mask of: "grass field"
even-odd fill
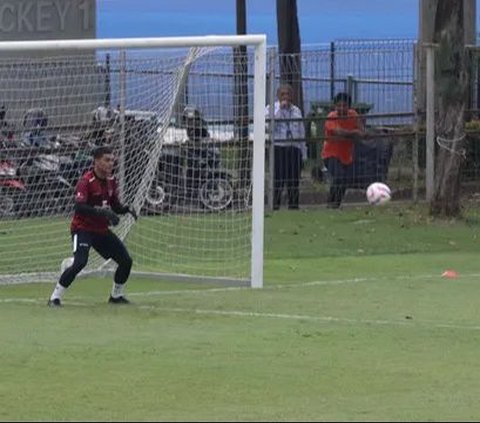
[[[108,279],[78,279],[67,292],[62,310],[45,307],[52,284],[0,286],[0,421],[477,421],[480,415],[480,365],[479,354],[480,328],[479,285],[480,278],[479,215],[471,209],[463,221],[440,221],[429,219],[423,208],[390,206],[382,208],[352,208],[339,211],[321,210],[282,211],[266,216],[265,287],[260,290],[150,281],[132,278],[127,289],[134,306],[120,307],[106,305],[111,283]],[[457,279],[441,278],[442,272],[450,267],[460,272]]]

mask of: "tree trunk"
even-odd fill
[[[464,119],[468,90],[468,79],[467,64],[464,37],[464,14],[463,1],[438,0],[435,18],[435,33],[434,40],[439,46],[436,52],[436,66],[435,84],[437,95],[438,112],[436,122],[437,150],[434,193],[430,205],[430,211],[433,216],[452,217],[460,215],[460,169],[464,159],[465,144]]]
[[[297,12],[297,0],[277,0],[276,6],[277,12],[277,29],[280,58],[280,78],[282,83],[287,83],[292,86],[294,93],[293,102],[303,111],[303,95],[302,82],[301,59],[301,43]]]
[[[435,23],[435,17],[438,0],[419,0],[419,16],[418,41],[422,46],[422,43],[432,43],[434,39]],[[476,0],[463,0],[464,10],[464,25],[465,43],[475,45],[476,43]],[[419,49],[418,56],[419,69],[417,81],[417,105],[420,112],[425,112],[425,84],[426,62],[424,50]]]

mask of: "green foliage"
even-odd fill
[[[480,120],[472,120],[465,123],[465,128],[467,131],[478,132],[476,131],[480,132]]]

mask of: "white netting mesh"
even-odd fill
[[[461,157],[466,158],[466,149],[463,147],[458,149],[456,144],[461,143],[465,140],[466,135],[465,133],[456,138],[449,139],[439,136],[436,137],[436,140],[439,147],[448,151]]]
[[[127,214],[115,230],[126,243],[134,259],[134,271],[216,277],[245,280],[250,277],[251,225],[250,187],[253,84],[247,73],[253,73],[252,54],[248,54],[240,76],[232,48],[192,48],[173,50],[104,51],[71,56],[53,56],[31,59],[5,59],[0,62],[0,127],[0,283],[53,280],[58,277],[61,261],[72,253],[69,227],[72,214],[74,186],[81,174],[91,166],[91,151],[97,145],[113,145],[119,159],[116,174],[119,179],[123,203],[134,205],[141,215],[136,224]],[[88,270],[99,270],[112,267],[92,251]],[[239,128],[234,122],[243,122],[244,128]]]

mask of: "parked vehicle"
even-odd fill
[[[40,147],[45,146],[48,142],[48,136],[46,130],[48,123],[48,118],[44,110],[40,108],[31,108],[26,111],[24,115],[22,141],[25,145]]]
[[[234,188],[231,174],[222,167],[220,154],[217,148],[210,146],[205,146],[201,148],[192,148],[186,145],[164,148],[159,162],[156,176],[146,197],[146,208],[153,212],[163,211],[167,209],[187,207],[192,208],[197,208],[209,211],[218,211],[226,209],[231,205],[234,194]]]
[[[22,209],[22,214],[32,216],[48,215],[65,211],[71,201],[71,194],[73,191],[73,185],[61,174],[60,169],[65,160],[71,160],[52,154],[40,154],[26,160],[20,167],[20,174],[27,187],[27,197],[28,199],[26,207]]]
[[[7,108],[3,104],[0,108],[0,218],[5,217],[10,217],[18,213],[18,212],[26,200],[25,194],[26,192],[26,187],[24,182],[18,174],[18,165],[13,152],[16,147],[14,137],[14,127],[6,120]]]
[[[16,214],[26,202],[26,185],[18,175],[17,168],[13,161],[3,160],[0,163],[0,217],[9,217]]]
[[[23,215],[34,216],[49,214],[69,213],[73,206],[73,197],[76,184],[82,173],[91,166],[91,155],[83,154],[74,147],[67,147],[65,139],[56,138],[53,143],[52,139],[44,148],[33,149],[29,156],[21,163],[18,172],[26,187],[27,204],[21,211]]]
[[[233,176],[223,167],[219,148],[214,143],[210,137],[200,113],[195,109],[187,107],[184,112],[184,123],[188,139],[187,141],[163,146],[155,178],[150,187],[146,200],[147,210],[154,212],[185,208],[212,211],[220,211],[229,207],[232,203],[234,196]]]

